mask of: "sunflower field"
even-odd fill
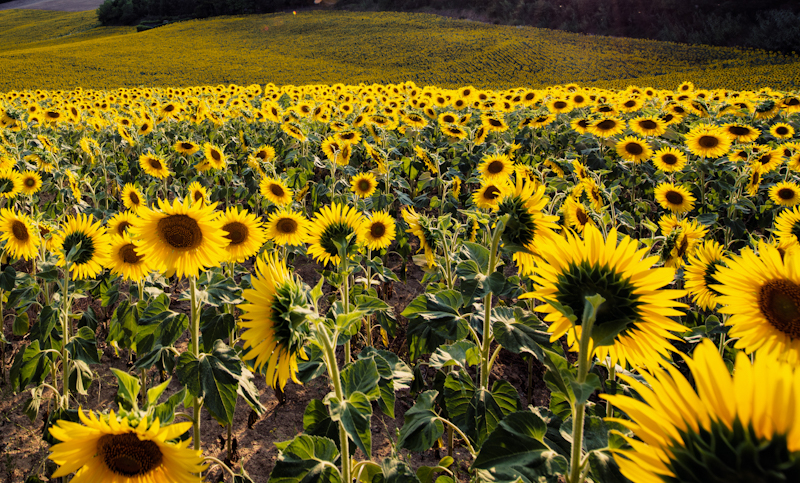
[[[13,91],[0,95],[0,219],[3,382],[26,397],[18,410],[44,423],[40,436],[52,462],[40,472],[63,481],[198,482],[213,473],[219,481],[254,482],[247,469],[268,466],[270,482],[581,482],[736,481],[742,475],[757,475],[767,481],[796,481],[800,474],[800,286],[800,93],[762,88],[756,91],[707,90],[686,81],[674,88],[603,89],[575,84],[501,90],[425,87],[403,84],[268,85]],[[288,406],[287,387],[317,384],[321,392],[303,408],[302,428],[286,440],[265,442],[279,451],[275,461],[234,459],[234,435],[243,431],[235,407],[250,407],[249,429],[262,417],[267,390]],[[123,362],[112,368],[116,397],[110,406],[89,395],[107,361]],[[513,359],[528,381],[513,385],[495,369]],[[212,455],[210,420],[223,429],[220,459]],[[392,293],[413,281],[421,290],[403,304]],[[374,456],[379,432],[391,450]],[[430,465],[410,456],[435,455]],[[396,433],[385,427],[398,418]]]

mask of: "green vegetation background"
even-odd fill
[[[782,0],[483,0],[320,0],[331,8],[357,10],[446,12],[460,16],[481,18],[493,23],[539,27],[591,34],[724,46],[740,46],[785,52],[800,51],[800,2]],[[105,25],[134,25],[142,22],[143,28],[160,24],[166,20],[254,13],[267,13],[313,6],[312,0],[107,0],[98,10],[99,19]]]
[[[683,81],[693,81],[698,87],[755,90],[767,87],[791,91],[800,87],[800,58],[753,50],[689,45],[634,39],[591,36],[537,28],[494,25],[425,14],[327,11],[216,17],[175,23],[142,32],[131,26],[101,27],[93,11],[72,13],[25,10],[0,11],[0,67],[0,91],[31,89],[104,89],[127,86],[181,86],[231,84],[317,84],[400,83],[406,81],[449,88],[470,85],[480,88],[543,87],[574,82],[586,86],[618,88],[634,85],[673,89]]]

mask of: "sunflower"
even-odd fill
[[[88,418],[80,408],[78,414],[82,424],[61,420],[49,429],[51,435],[62,442],[53,446],[49,458],[61,467],[52,476],[63,477],[76,472],[73,482],[107,482],[116,481],[128,483],[200,483],[201,479],[197,475],[206,469],[201,451],[188,448],[191,440],[181,441],[177,439],[192,427],[191,422],[160,426],[158,419],[148,421],[146,416],[133,423],[126,417],[118,417],[112,409],[108,415],[89,413]]]
[[[170,173],[165,162],[162,158],[149,154],[144,154],[139,157],[139,165],[145,173],[159,179],[162,179],[168,177]]]
[[[628,126],[633,132],[642,136],[660,136],[666,132],[667,123],[660,119],[655,117],[644,116],[640,116],[632,119],[628,122]]]
[[[756,196],[758,193],[762,179],[761,171],[758,169],[751,169],[748,175],[748,181],[745,187],[745,189],[750,196]]]
[[[200,150],[200,146],[197,144],[190,141],[177,141],[172,147],[178,152],[185,155],[192,155]]]
[[[276,155],[275,149],[271,146],[263,145],[256,149],[252,152],[252,156],[253,156],[263,162],[269,162],[275,159]]]
[[[341,260],[336,242],[348,248],[353,244],[352,236],[358,232],[363,221],[363,216],[352,207],[334,203],[331,205],[323,207],[309,224],[307,241],[310,245],[308,251],[316,260],[324,264],[330,263],[337,265]]]
[[[666,267],[679,268],[683,266],[685,257],[693,255],[698,244],[708,231],[705,227],[695,220],[690,221],[686,219],[679,220],[675,214],[670,214],[662,217],[659,223],[661,230],[665,240],[661,247],[661,260]]]
[[[765,150],[759,150],[751,160],[751,168],[755,171],[757,171],[762,174],[765,174],[775,170],[783,164],[783,150],[779,148],[777,149],[768,149],[768,146],[764,146]]]
[[[34,171],[25,171],[20,174],[22,185],[21,192],[26,195],[31,195],[37,193],[41,189],[42,183],[41,175]]]
[[[653,153],[650,147],[645,141],[634,136],[627,136],[615,144],[616,151],[619,156],[625,160],[635,163],[639,163],[651,157]]]
[[[719,312],[732,315],[726,323],[731,326],[728,334],[733,338],[739,338],[735,347],[750,353],[754,351],[771,352],[795,365],[800,361],[800,281],[800,258],[796,255],[781,257],[779,249],[761,240],[758,244],[758,255],[750,248],[743,249],[739,256],[727,260],[727,268],[720,268],[715,278],[719,284],[712,287],[720,293],[719,302],[723,307]]]
[[[595,224],[584,205],[573,197],[568,196],[562,208],[565,224],[575,229],[576,232],[581,233],[583,232],[586,226],[590,225],[594,226]]]
[[[298,246],[303,243],[307,235],[308,226],[309,222],[303,214],[284,208],[275,212],[270,215],[266,224],[266,237],[279,245],[287,245]]]
[[[188,194],[188,198],[194,203],[200,203],[201,205],[207,202],[208,196],[207,191],[205,187],[201,185],[199,181],[193,181],[187,188]]]
[[[502,236],[503,243],[507,246],[522,247],[514,252],[513,258],[519,268],[520,275],[527,275],[532,273],[535,264],[533,256],[539,254],[538,247],[542,241],[555,236],[555,231],[559,226],[555,224],[559,217],[552,215],[545,215],[542,211],[550,199],[544,196],[545,187],[518,175],[515,185],[504,190],[497,206],[498,216],[509,215]]]
[[[329,161],[334,162],[339,165],[347,165],[349,162],[350,155],[352,151],[349,143],[338,140],[335,136],[330,136],[321,143],[321,149],[328,159]]]
[[[684,270],[685,286],[691,295],[695,304],[702,309],[713,310],[717,307],[717,296],[722,295],[711,286],[717,283],[715,277],[720,267],[724,267],[725,250],[719,243],[713,240],[708,240],[696,249],[694,255],[689,257],[689,261]]]
[[[260,183],[260,191],[263,196],[276,205],[283,206],[290,204],[292,200],[292,190],[285,185],[282,180],[275,178],[265,178]]]
[[[477,168],[483,180],[488,182],[495,181],[499,181],[501,182],[507,180],[514,171],[514,163],[508,155],[504,154],[495,154],[493,155],[487,155],[482,158],[482,161]]]
[[[606,138],[611,137],[624,131],[626,127],[625,121],[612,117],[597,120],[588,127],[588,131],[592,134],[599,137]]]
[[[487,129],[488,131],[503,132],[508,130],[508,126],[502,116],[502,114],[495,114],[485,113],[481,115],[481,125]]]
[[[482,184],[481,187],[472,194],[472,198],[475,205],[479,208],[495,210],[505,190],[509,188],[508,182],[505,180],[500,180],[498,181],[487,181]]]
[[[532,128],[537,129],[545,127],[556,121],[556,114],[545,114],[530,119],[527,123],[524,121],[520,123],[521,126],[524,122],[528,126]]]
[[[604,207],[604,198],[603,191],[593,178],[588,178],[581,181],[585,192],[592,204],[594,211],[598,212]]]
[[[430,222],[428,218],[423,215],[416,212],[413,207],[405,207],[402,212],[402,216],[409,228],[405,231],[418,237],[420,241],[420,247],[418,251],[424,251],[427,267],[431,268],[435,266],[435,248],[436,244],[434,236],[429,227]]]
[[[574,106],[573,102],[568,99],[557,98],[553,98],[544,103],[550,112],[556,114],[567,113],[573,110]]]
[[[5,242],[4,250],[14,258],[22,258],[28,260],[36,257],[38,248],[41,243],[33,221],[28,215],[4,208],[0,212],[0,240]]]
[[[139,210],[146,207],[146,202],[140,190],[132,184],[128,183],[123,187],[122,194],[122,201],[124,206],[128,209],[138,214]]]
[[[597,294],[606,299],[599,310],[592,331],[594,354],[602,360],[610,358],[612,364],[654,366],[674,349],[669,340],[678,338],[670,332],[683,332],[685,328],[668,317],[683,315],[676,308],[686,306],[675,300],[686,293],[681,290],[670,290],[661,288],[673,282],[675,270],[668,268],[650,268],[657,257],[642,258],[649,252],[647,248],[639,249],[637,241],[625,236],[619,238],[616,229],[612,229],[605,240],[601,232],[594,226],[587,226],[582,240],[577,234],[569,233],[564,237],[552,237],[542,242],[537,248],[548,257],[537,259],[533,277],[535,290],[520,297],[535,298],[544,302],[553,301],[571,309],[574,314],[583,314],[586,296]],[[553,342],[566,334],[569,346],[576,350],[582,326],[575,326],[553,305],[547,303],[536,307],[536,311],[547,313],[543,321],[552,323],[548,328]]]
[[[209,169],[215,169],[220,170],[225,168],[227,162],[226,157],[222,149],[210,143],[205,143],[203,146],[204,158],[200,165],[197,168],[202,171],[205,171]]]
[[[755,141],[762,132],[758,129],[744,124],[736,123],[727,123],[720,127],[724,133],[741,143],[749,143]]]
[[[681,186],[676,186],[671,183],[661,182],[655,189],[655,197],[657,202],[664,208],[676,213],[682,213],[690,211],[694,208],[695,197],[685,188]]]
[[[107,260],[110,248],[110,241],[100,221],[95,221],[92,215],[81,214],[76,217],[70,216],[63,222],[59,231],[53,235],[55,240],[53,247],[59,258],[57,265],[64,268],[67,264],[67,256],[73,257],[69,261],[69,267],[72,271],[72,280],[93,278],[103,270],[102,264]]]
[[[308,324],[304,322],[309,311],[307,295],[302,283],[291,274],[284,262],[277,259],[277,255],[267,255],[258,259],[256,263],[256,272],[251,280],[252,288],[243,290],[243,297],[246,302],[237,306],[243,312],[239,325],[243,331],[241,336],[245,352],[242,358],[246,361],[255,359],[254,365],[257,370],[264,370],[267,384],[283,389],[290,378],[295,382],[301,384],[295,376],[298,370],[297,357],[305,358],[303,347],[308,334]]]
[[[570,123],[570,127],[578,133],[583,134],[587,133],[591,122],[591,119],[583,117],[573,119]],[[520,124],[520,129],[522,127]]]
[[[112,273],[122,276],[124,280],[133,281],[138,282],[146,278],[151,270],[144,257],[138,253],[133,240],[126,231],[121,235],[111,235],[110,248],[109,256],[106,264]]]
[[[714,126],[700,125],[689,131],[686,135],[686,145],[690,152],[698,156],[710,158],[718,158],[725,155],[730,149],[731,145],[731,140],[723,129]]]
[[[365,219],[360,228],[358,235],[361,241],[371,250],[380,250],[388,247],[395,238],[396,234],[396,227],[395,220],[385,211],[373,212],[369,218]]]
[[[779,361],[776,353],[757,355],[754,363],[743,353],[737,353],[732,376],[716,345],[706,338],[695,349],[692,358],[683,357],[692,373],[692,383],[675,367],[654,368],[650,373],[641,373],[643,380],[625,375],[621,377],[631,388],[636,397],[621,395],[601,395],[632,419],[612,419],[633,432],[634,436],[623,436],[631,446],[627,449],[614,450],[614,457],[623,475],[632,481],[644,483],[685,482],[796,481],[800,468],[800,420],[796,415],[800,402],[800,372],[795,365]]]
[[[374,193],[377,187],[377,182],[374,175],[371,173],[359,173],[351,178],[350,182],[352,191],[361,198],[368,198]]]
[[[237,262],[242,263],[247,259],[255,255],[264,244],[266,237],[262,224],[255,215],[245,210],[238,207],[229,207],[220,217],[223,223],[222,230],[227,233],[223,236],[229,241],[225,248],[228,253],[228,262]]]
[[[441,131],[446,135],[451,138],[458,140],[462,140],[467,137],[467,131],[459,125],[455,124],[447,124],[442,126],[441,127]]]
[[[781,243],[789,241],[796,243],[800,240],[800,207],[796,206],[790,210],[787,209],[782,211],[775,219],[773,228],[773,232],[778,238]]]
[[[168,276],[175,274],[179,277],[188,276],[197,277],[201,270],[218,266],[229,257],[224,248],[230,243],[223,228],[223,221],[214,210],[217,204],[201,205],[186,198],[182,202],[175,198],[172,204],[159,198],[158,209],[144,208],[138,213],[140,220],[128,230],[136,242],[137,253],[143,254],[148,265]]]
[[[679,172],[685,167],[687,160],[686,154],[679,150],[679,149],[667,146],[656,151],[653,155],[652,159],[656,168],[666,173]]]
[[[123,211],[118,213],[107,221],[107,230],[110,235],[122,236],[126,234],[128,229],[135,224],[137,218],[136,214],[131,211]]]
[[[769,197],[776,205],[790,207],[797,205],[800,201],[800,186],[793,182],[789,181],[782,181],[777,183],[769,189]]]
[[[2,169],[0,172],[0,197],[3,198],[13,199],[22,191],[23,185],[20,173],[11,169]]]

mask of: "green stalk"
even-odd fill
[[[62,340],[61,352],[62,366],[62,405],[63,409],[69,409],[69,354],[67,348],[70,339],[69,290],[69,261],[67,261],[65,269],[64,282],[62,289],[63,298]]]
[[[609,369],[608,367],[609,372],[608,381],[616,381],[616,364],[609,364]],[[613,406],[610,401],[606,401],[606,417],[613,417]]]
[[[492,294],[490,291],[484,298],[484,307],[485,307],[481,353],[480,388],[488,388],[488,383],[490,367],[490,359],[491,343],[493,339],[491,332],[491,322]],[[508,215],[506,215],[498,220],[493,234],[490,251],[489,263],[487,268],[486,277],[488,277],[494,272],[497,261],[497,253],[500,241]]]
[[[595,322],[598,308],[605,301],[600,295],[594,295],[586,298],[581,326],[581,335],[579,344],[578,363],[578,373],[575,382],[580,385],[585,383],[588,373],[592,355],[589,350],[591,339],[592,328]],[[574,404],[573,411],[573,421],[572,446],[569,478],[566,480],[570,483],[582,483],[583,479],[581,469],[582,445],[586,402]]]
[[[349,288],[348,261],[348,257],[346,251],[341,261],[341,268],[343,276],[343,306],[345,314],[349,313]],[[346,364],[350,362],[351,358],[351,344],[349,338],[344,345],[344,352],[343,363]]]
[[[200,352],[199,349],[199,338],[200,334],[199,325],[199,311],[197,307],[196,286],[196,281],[194,277],[190,277],[191,305],[191,313],[190,328],[192,340],[192,344],[191,349],[194,356],[199,359]],[[201,450],[200,419],[200,414],[201,404],[198,396],[193,396],[193,440],[194,450]]]
[[[319,323],[317,332],[320,336],[319,338],[323,345],[324,357],[329,375],[334,386],[334,391],[336,396],[339,401],[344,401],[345,398],[340,377],[340,373],[336,361],[334,345],[338,335],[337,331],[333,335],[333,341],[332,343],[325,326]],[[341,420],[339,423],[339,429],[341,460],[341,465],[342,482],[352,482],[350,475],[350,460],[348,436]]]

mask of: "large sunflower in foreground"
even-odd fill
[[[722,307],[719,312],[731,315],[726,324],[730,326],[729,335],[733,338],[738,338],[735,347],[750,353],[754,351],[779,353],[781,359],[796,365],[800,360],[800,258],[791,251],[782,257],[779,249],[761,240],[758,245],[758,255],[751,249],[743,249],[739,256],[726,261],[727,267],[720,268],[715,277],[719,284],[711,287],[722,294],[718,299]]]
[[[81,214],[75,217],[70,216],[62,223],[61,228],[54,236],[53,248],[57,252],[59,259],[57,265],[63,267],[67,265],[67,256],[72,252],[72,258],[69,262],[73,280],[93,278],[102,271],[110,249],[110,241],[100,221],[95,221],[92,215]]]
[[[670,268],[651,268],[658,258],[653,256],[645,258],[648,248],[640,249],[637,241],[625,236],[619,239],[616,229],[612,229],[604,241],[601,231],[593,226],[586,226],[583,239],[571,232],[564,237],[553,237],[536,244],[539,253],[547,253],[547,258],[537,258],[533,278],[535,291],[525,294],[520,298],[535,298],[544,302],[553,301],[571,309],[578,318],[576,323],[580,324],[587,296],[599,294],[606,300],[600,307],[592,331],[593,353],[602,360],[609,356],[612,363],[624,366],[656,365],[674,349],[669,340],[678,338],[671,332],[683,332],[686,328],[668,317],[683,315],[677,308],[686,306],[675,299],[685,295],[686,291],[662,289],[673,282],[675,270]],[[536,307],[536,311],[546,313],[544,321],[552,323],[548,328],[552,342],[567,334],[569,346],[576,350],[582,326],[573,326],[569,319],[548,302]]]
[[[202,478],[195,476],[206,469],[201,451],[188,448],[191,440],[180,441],[176,439],[192,427],[192,422],[178,423],[162,427],[157,419],[149,422],[146,417],[141,419],[138,424],[132,425],[127,418],[119,417],[112,411],[107,415],[97,415],[90,411],[88,417],[79,409],[79,416],[82,424],[60,420],[50,429],[51,436],[62,442],[53,446],[49,458],[61,467],[52,476],[61,477],[76,472],[73,483],[113,482],[128,483],[200,483]]]
[[[355,243],[354,239],[348,242],[347,239],[358,232],[363,221],[362,215],[353,207],[332,203],[334,204],[323,207],[309,224],[307,242],[309,243],[308,252],[315,259],[323,264],[331,263],[337,265],[340,261],[339,252],[335,242],[336,239],[341,243]]]
[[[0,212],[0,240],[5,242],[4,250],[14,258],[23,258],[27,260],[37,256],[37,251],[40,244],[40,239],[34,226],[34,222],[28,215],[4,208]]]
[[[255,255],[263,245],[266,239],[262,223],[255,215],[237,207],[229,207],[220,217],[223,223],[222,230],[226,233],[223,235],[229,242],[224,248],[228,253],[228,257],[227,261],[240,263]]]
[[[301,283],[292,276],[283,261],[278,261],[277,256],[266,256],[257,260],[255,276],[251,280],[252,288],[243,290],[243,296],[246,302],[237,306],[243,311],[239,325],[243,330],[241,337],[244,343],[243,361],[255,359],[254,365],[257,370],[264,370],[266,381],[271,387],[284,387],[289,378],[299,384],[296,375],[298,370],[297,357],[304,358],[303,346],[308,330],[305,317],[308,312],[308,301]]]
[[[636,398],[623,395],[600,395],[629,416],[632,420],[612,419],[634,432],[634,437],[623,436],[630,445],[630,449],[614,450],[614,456],[624,476],[636,483],[706,482],[710,483],[781,482],[800,481],[800,370],[795,365],[778,361],[775,353],[758,353],[754,363],[742,352],[737,353],[732,376],[714,343],[707,339],[697,345],[692,358],[684,357],[693,377],[693,384],[676,368],[668,366],[641,373],[642,381],[629,376],[620,376],[638,394]]]
[[[197,277],[202,270],[220,265],[229,256],[225,250],[229,240],[225,238],[226,232],[222,229],[223,221],[214,210],[216,204],[203,206],[187,198],[180,202],[177,198],[171,203],[158,199],[159,209],[145,208],[139,212],[140,221],[128,230],[134,238],[138,253],[143,254],[148,264],[157,270],[163,271],[168,276],[175,274],[179,277],[188,276]]]

